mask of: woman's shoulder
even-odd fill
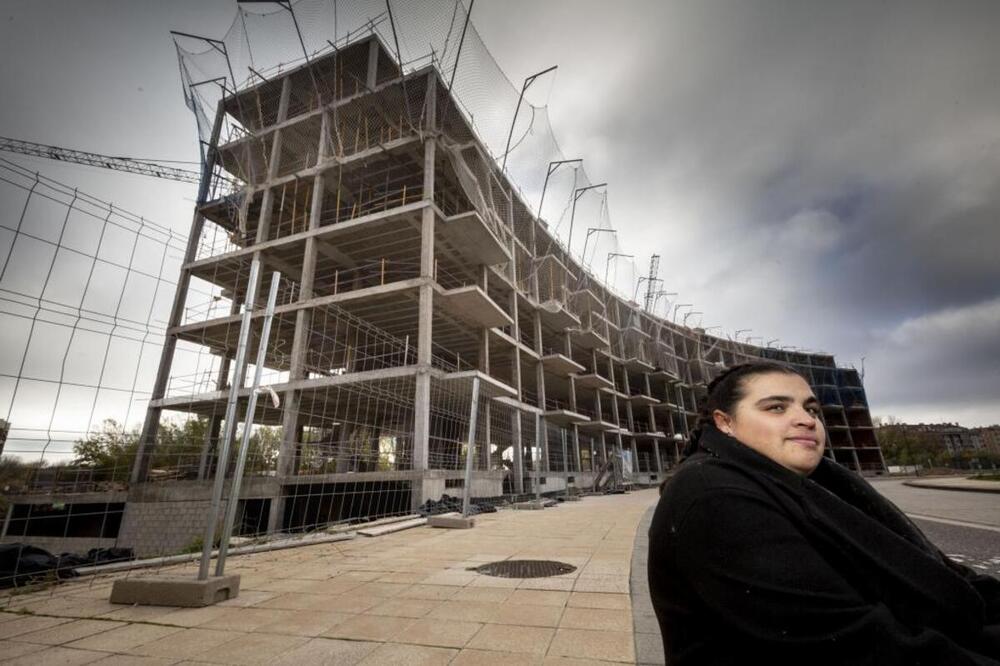
[[[727,489],[749,491],[758,486],[758,481],[738,464],[703,453],[697,453],[680,465],[674,475],[664,485],[662,495],[675,501],[685,498],[695,499],[705,495],[715,495]]]

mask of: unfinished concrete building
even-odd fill
[[[122,514],[113,542],[138,548],[141,554],[176,550],[202,534],[229,385],[245,385],[246,368],[233,368],[251,261],[259,260],[265,285],[273,270],[283,275],[263,380],[282,397],[279,408],[262,400],[255,421],[277,435],[277,445],[250,464],[240,501],[243,532],[288,531],[356,517],[405,513],[429,499],[462,492],[466,429],[473,377],[479,377],[480,401],[471,492],[477,499],[590,488],[615,480],[654,485],[677,460],[696,418],[695,404],[706,382],[723,367],[763,356],[793,364],[813,381],[830,435],[829,456],[860,472],[881,471],[883,465],[858,372],[837,367],[832,356],[781,351],[735,342],[674,324],[620,298],[583,268],[520,197],[466,121],[440,72],[431,65],[406,75],[374,34],[222,99],[207,156],[210,181],[203,183],[139,451],[127,491],[118,493]],[[157,430],[162,419],[180,415],[205,422],[201,452],[167,464],[157,463]],[[263,313],[254,316],[253,339],[259,339]],[[244,415],[249,388],[243,388],[238,413]]]

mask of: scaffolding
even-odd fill
[[[54,183],[8,166],[8,180],[25,195],[24,213],[46,196],[70,213],[85,209],[102,241],[74,249],[93,272],[108,264],[124,275],[117,302],[98,289],[53,296],[67,263],[36,282],[42,289],[22,287],[15,243],[48,243],[60,251],[76,241],[55,228],[39,241],[19,222],[0,279],[6,317],[20,317],[30,327],[52,324],[73,331],[66,353],[91,331],[107,346],[97,380],[80,382],[94,394],[85,426],[54,437],[55,421],[36,424],[43,448],[31,444],[26,405],[33,351],[28,330],[19,364],[7,362],[3,377],[12,381],[8,447],[50,462],[54,443],[63,458],[20,476],[11,496],[2,540],[25,539],[44,531],[54,542],[103,547],[124,544],[143,556],[171,555],[188,547],[204,533],[230,389],[236,388],[236,437],[249,432],[249,453],[237,505],[237,535],[247,538],[323,529],[349,522],[418,512],[447,494],[465,493],[484,506],[526,497],[658,483],[680,459],[706,385],[721,368],[764,357],[792,364],[810,380],[821,400],[835,459],[862,472],[884,468],[859,377],[824,354],[795,353],[723,339],[657,315],[652,267],[644,307],[635,302],[635,268],[612,258],[624,254],[610,224],[607,193],[558,150],[544,108],[532,106],[508,133],[516,94],[471,27],[463,44],[465,13],[459,2],[443,13],[396,4],[391,22],[382,3],[337,14],[337,3],[313,2],[312,21],[294,22],[298,2],[261,15],[240,6],[238,19],[223,40],[176,35],[186,99],[198,119],[204,161],[197,206],[186,239]],[[261,285],[281,273],[261,378],[281,401],[260,403],[247,423],[254,363],[236,361],[242,313],[250,311],[249,359],[260,345],[264,320]],[[123,366],[124,413],[114,415],[99,398]],[[402,52],[418,29],[441,37],[431,55]],[[64,355],[62,370],[43,381],[70,387],[78,371]],[[505,172],[494,157],[512,135]],[[139,346],[125,365],[114,344]],[[563,241],[573,223],[594,232]],[[470,462],[468,434],[472,404],[477,404]],[[143,279],[150,300],[129,295]],[[251,285],[252,264],[262,266]]]

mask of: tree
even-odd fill
[[[886,463],[890,465],[924,465],[937,466],[944,465],[949,459],[948,453],[940,444],[938,440],[932,433],[922,432],[899,422],[895,417],[890,416],[885,419],[877,417],[872,421],[877,424],[879,441]]]
[[[104,419],[99,430],[92,432],[84,439],[77,440],[74,445],[75,465],[93,470],[95,480],[110,481],[127,481],[135,457],[138,444],[138,434],[136,430],[128,432],[113,419]]]

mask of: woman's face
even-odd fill
[[[824,451],[826,436],[825,429],[820,419],[820,405],[811,388],[803,378],[795,374],[769,373],[748,377],[743,386],[744,397],[739,401],[731,415],[718,410],[714,414],[715,423],[718,428],[778,464],[802,475],[809,475],[820,463]]]

